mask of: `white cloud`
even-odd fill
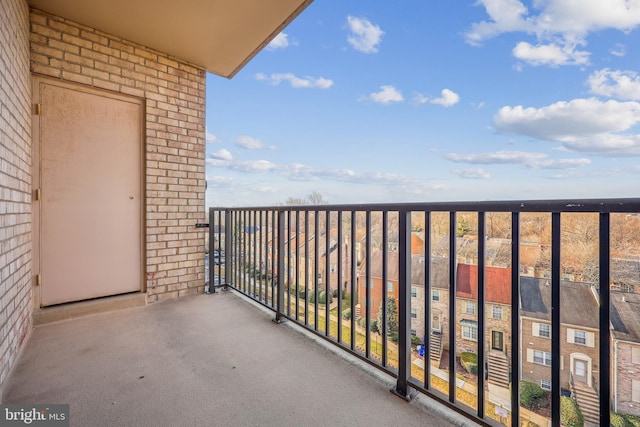
[[[525,108],[521,106],[508,106],[501,108],[494,117],[494,124],[499,131],[508,134],[517,134],[549,141],[559,142],[569,149],[603,155],[640,155],[640,135],[622,134],[640,122],[640,102],[622,102],[611,100],[604,102],[594,98],[588,99],[577,99],[567,102],[558,102],[542,108]]]
[[[261,141],[260,139],[252,137],[246,135],[242,135],[237,138],[236,145],[240,147],[248,150],[269,149],[275,149],[275,146],[268,146]]]
[[[266,81],[273,85],[279,85],[282,81],[288,82],[292,88],[313,88],[328,89],[333,85],[333,81],[322,77],[316,78],[307,76],[303,78],[298,77],[291,73],[277,73],[269,75],[262,73],[257,73],[255,76],[256,80],[261,81]]]
[[[448,89],[443,89],[441,92],[441,96],[442,97],[430,100],[431,103],[441,105],[445,107],[449,107],[459,102],[459,95],[452,91]]]
[[[219,143],[221,142],[214,134],[210,133],[207,130],[206,135],[206,142],[209,143]]]
[[[209,159],[206,161],[210,166],[228,169],[233,171],[251,174],[260,173],[270,173],[278,175],[294,182],[318,181],[325,182],[331,181],[338,182],[346,182],[363,185],[378,184],[397,188],[417,194],[424,194],[429,191],[440,190],[444,188],[441,184],[428,182],[405,175],[380,172],[365,173],[359,173],[349,169],[324,168],[311,166],[299,163],[285,164],[277,164],[266,160],[250,161],[236,161],[226,162]]]
[[[591,160],[585,158],[571,159],[549,159],[547,154],[543,153],[514,151],[500,151],[495,152],[472,154],[467,154],[451,153],[446,155],[446,158],[456,163],[479,164],[489,165],[490,164],[520,164],[532,169],[569,169],[584,166],[591,163]],[[451,171],[464,178],[489,178],[489,174],[481,168],[473,169],[458,169]]]
[[[207,176],[207,183],[209,188],[214,187],[225,187],[233,183],[234,183],[234,179],[230,177],[218,176]]]
[[[482,41],[506,32],[521,31],[529,31],[534,28],[534,24],[527,18],[528,10],[519,0],[480,0],[476,3],[484,6],[491,20],[472,24],[471,28],[465,35],[467,42],[473,45],[479,45]]]
[[[626,48],[625,44],[617,43],[614,47],[610,49],[610,53],[615,56],[620,57],[624,57],[626,54]]]
[[[231,161],[233,158],[232,154],[229,151],[225,149],[221,149],[209,155],[211,158],[216,160]]]
[[[347,40],[352,47],[358,51],[365,53],[376,53],[378,50],[378,46],[384,33],[379,26],[372,24],[368,19],[349,16],[348,15],[347,20],[350,33]]]
[[[279,169],[277,165],[269,161],[265,160],[259,160],[255,161],[247,161],[235,162],[228,165],[230,169],[242,172],[266,172],[275,170]]]
[[[461,177],[465,179],[490,179],[490,174],[481,168],[471,168],[469,169],[456,169],[452,170],[452,173]]]
[[[372,93],[368,97],[370,100],[377,103],[386,104],[394,102],[403,102],[404,98],[402,94],[394,87],[390,85],[384,85],[380,87],[381,91]]]
[[[519,42],[513,50],[514,57],[535,66],[546,65],[554,67],[565,65],[580,65],[587,64],[589,60],[589,52],[576,50],[576,46],[567,44],[560,46],[554,43],[543,45],[538,44],[534,46],[526,42]]]
[[[554,32],[581,34],[604,29],[616,29],[622,31],[629,31],[640,25],[640,2],[633,0],[547,0],[543,2],[539,1],[534,3],[544,6],[540,13],[536,18],[538,29]]]
[[[269,50],[283,49],[289,46],[290,44],[287,33],[281,32],[268,44],[266,48]]]
[[[451,153],[446,155],[446,158],[457,163],[480,164],[524,164],[533,162],[547,157],[547,155],[543,153],[539,153],[515,151],[500,151],[495,152],[472,154],[465,154]]]
[[[477,4],[483,5],[490,19],[472,24],[465,36],[466,41],[473,45],[481,45],[483,41],[504,33],[514,32],[525,33],[534,37],[537,42],[535,46],[523,41],[517,44],[513,51],[514,56],[533,65],[579,65],[588,62],[588,52],[576,50],[577,46],[584,45],[587,35],[591,32],[610,29],[628,32],[640,26],[640,2],[636,0],[532,0],[530,11],[520,0],[479,0]],[[615,52],[625,52],[616,48]]]
[[[591,163],[591,159],[581,158],[576,159],[549,159],[531,162],[532,163],[527,164],[527,167],[537,169],[569,169],[576,168],[587,165]]]
[[[631,100],[640,101],[640,75],[633,71],[614,71],[607,69],[603,69],[594,72],[589,77],[587,81],[590,93],[618,99]]]
[[[535,138],[562,142],[580,136],[585,136],[603,133],[625,131],[640,121],[640,103],[634,102],[620,102],[612,100],[604,102],[594,98],[588,99],[575,99],[568,102],[558,102],[542,108],[525,108],[521,106],[503,106],[494,117],[494,124],[501,132],[527,135]]]
[[[413,103],[416,105],[421,105],[426,103],[430,100],[429,99],[426,95],[420,93],[416,93],[413,98]]]

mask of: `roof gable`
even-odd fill
[[[511,305],[511,268],[505,268],[485,266],[485,298],[486,302],[503,304],[507,305]],[[478,299],[478,265],[472,264],[458,264],[457,269],[457,296],[463,298]]]

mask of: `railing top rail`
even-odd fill
[[[356,211],[436,211],[446,212],[451,211],[476,212],[599,212],[640,212],[640,198],[622,198],[612,199],[571,199],[482,201],[442,202],[386,203],[354,204],[298,205],[277,206],[219,207],[213,207],[214,210],[245,211]]]

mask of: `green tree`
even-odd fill
[[[386,327],[386,331],[388,336],[398,336],[398,319],[396,303],[395,297],[391,296],[387,296],[387,310]],[[376,322],[377,320],[377,328],[381,331],[383,323],[383,306],[381,302],[378,312]]]

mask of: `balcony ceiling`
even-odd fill
[[[314,0],[113,0],[100,2],[83,0],[29,0],[30,6],[44,11],[157,50],[202,67],[211,73],[230,78],[236,73]]]

